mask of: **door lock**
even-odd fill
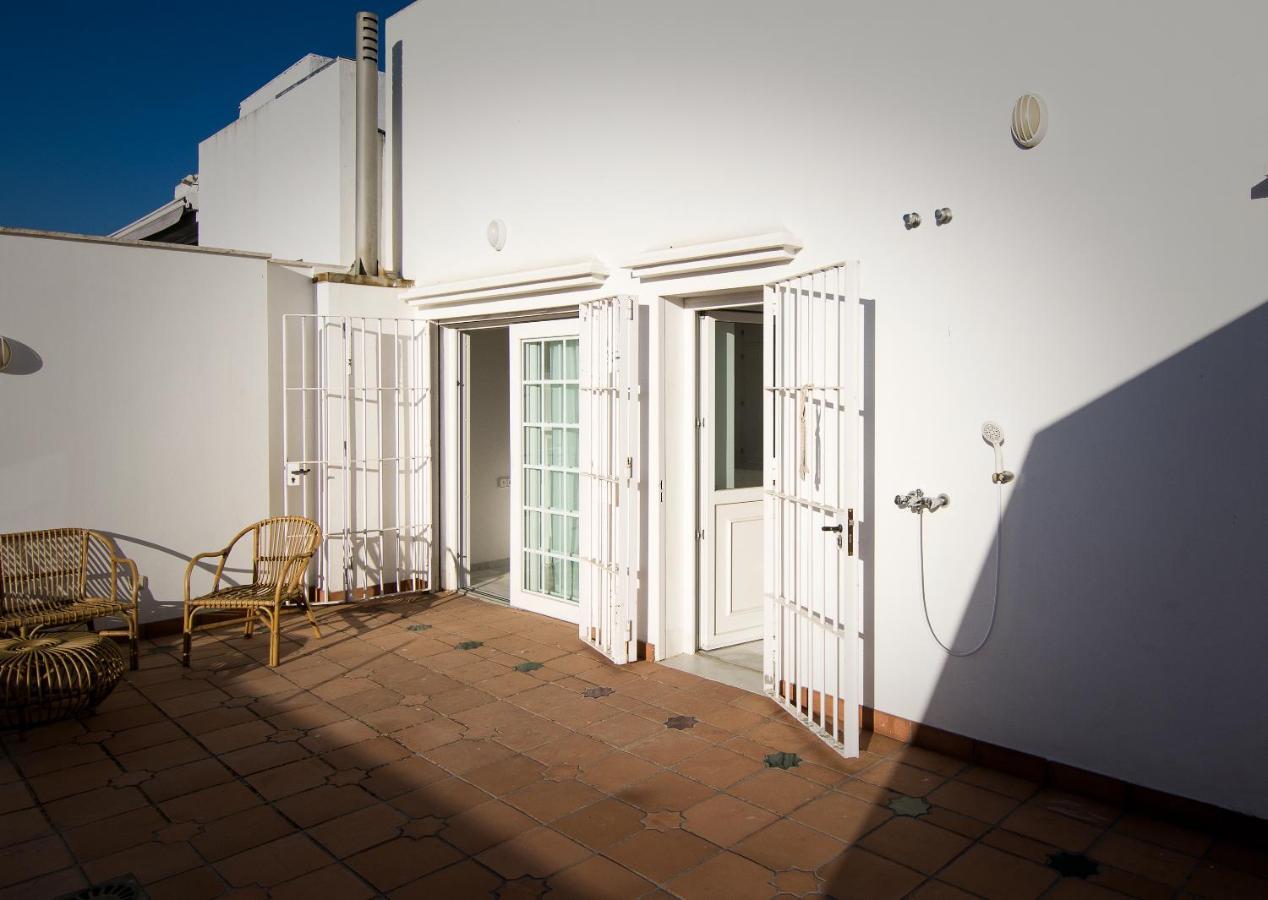
[[[829,526],[822,526],[821,529],[824,532],[828,532],[843,533],[843,525],[839,524]]]

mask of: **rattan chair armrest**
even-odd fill
[[[312,558],[312,553],[291,556],[287,558],[274,590],[274,603],[280,603],[282,592],[291,590],[293,578],[297,583]],[[292,575],[292,568],[299,569]]]
[[[219,558],[220,562],[216,570],[213,591],[217,588],[223,566],[232,547],[230,546],[217,551],[204,552],[196,555],[190,559],[187,565],[184,577],[184,599],[187,603],[190,598],[190,583],[192,573],[202,559]]]
[[[127,567],[130,571],[131,575],[130,582],[130,598],[131,604],[135,609],[138,605],[139,587],[140,579],[138,567],[134,561],[125,557],[115,557],[113,561],[116,565],[121,565]]]

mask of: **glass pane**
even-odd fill
[[[544,378],[548,380],[558,380],[565,377],[563,365],[563,341],[556,340],[545,342],[545,367]]]
[[[568,516],[566,523],[568,537],[566,553],[571,556],[575,557],[579,556],[579,517]]]
[[[524,468],[524,505],[530,507],[541,507],[541,471],[537,469]]]
[[[560,581],[559,560],[550,556],[543,556],[543,565],[542,590],[548,594],[558,596],[562,595]]]
[[[575,380],[579,378],[579,343],[577,339],[571,339],[565,342],[565,367],[564,378],[571,380]]]
[[[532,591],[541,591],[541,585],[540,556],[534,553],[528,552],[524,552],[524,589]]]
[[[541,435],[542,429],[535,427],[524,427],[523,432],[523,462],[530,464],[538,464],[542,463],[541,452]]]
[[[541,514],[534,511],[525,511],[524,516],[524,549],[543,549],[541,530]]]
[[[561,428],[549,429],[547,445],[548,451],[547,457],[549,465],[557,467],[566,465],[564,448],[565,438],[565,430]]]
[[[541,343],[525,341],[523,345],[523,377],[525,381],[534,381],[541,379]]]
[[[578,468],[579,464],[579,430],[575,428],[569,428],[566,433],[566,447],[563,465],[569,468]]]
[[[563,422],[576,425],[579,421],[579,389],[577,385],[573,384],[569,384],[564,387],[565,404]]]
[[[723,490],[760,486],[762,482],[762,326],[758,324],[719,322],[714,323],[715,338],[713,350],[714,432],[715,490]]]
[[[542,389],[540,385],[525,385],[524,390],[524,403],[523,418],[525,422],[540,422],[542,413],[541,394]]]
[[[565,489],[565,473],[558,471],[550,471],[549,476],[549,501],[546,508],[563,511],[569,510]]]
[[[576,560],[567,562],[568,584],[568,599],[573,602],[577,602],[579,597],[579,564]]]
[[[565,421],[563,403],[564,385],[548,385],[547,389],[547,421],[553,423],[560,423]]]
[[[550,537],[548,549],[553,553],[564,554],[568,552],[568,536],[565,521],[567,517],[559,514],[552,514],[550,518]]]
[[[570,511],[578,511],[580,507],[579,490],[579,475],[576,473],[566,473],[565,482],[565,497],[564,508]]]

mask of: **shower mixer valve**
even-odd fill
[[[943,493],[933,497],[926,496],[922,489],[915,489],[904,495],[896,495],[894,499],[895,505],[900,509],[907,509],[916,515],[926,511],[933,512],[949,504],[949,496]]]

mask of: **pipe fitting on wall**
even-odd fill
[[[919,214],[920,213],[912,212],[903,215],[902,219],[906,230],[910,231],[920,226],[922,220]]]
[[[953,216],[951,209],[947,207],[936,209],[934,215],[936,226],[942,226],[951,222]]]

